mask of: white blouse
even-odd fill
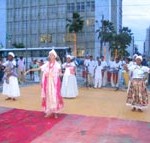
[[[144,78],[145,74],[145,73],[149,73],[150,72],[150,68],[145,66],[133,65],[129,67],[128,66],[129,71],[133,72],[132,73],[132,78]]]

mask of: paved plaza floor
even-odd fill
[[[64,99],[65,105],[63,111],[62,109],[62,113],[72,114],[85,115],[93,116],[110,117],[115,117],[123,119],[134,120],[145,121],[150,122],[150,107],[143,112],[142,113],[138,112],[132,112],[130,108],[125,105],[126,97],[126,91],[115,91],[114,89],[108,88],[96,89],[83,87],[79,87],[79,94],[77,98],[73,99]],[[5,101],[6,96],[5,98],[4,96],[0,94],[0,106],[4,107],[8,107],[20,109],[24,109],[37,111],[41,111],[41,105],[40,88],[40,84],[36,84],[36,85],[27,86],[21,88],[21,96],[15,101]]]

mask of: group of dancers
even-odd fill
[[[37,68],[30,69],[25,72],[25,75],[29,73],[31,71],[41,71],[42,73],[41,88],[42,106],[45,114],[45,117],[50,117],[48,116],[54,115],[55,118],[57,118],[58,112],[62,109],[64,105],[63,101],[63,97],[66,98],[75,98],[78,94],[78,89],[76,77],[76,67],[74,63],[73,61],[72,63],[72,57],[69,55],[67,55],[65,63],[61,65],[56,59],[57,59],[57,54],[54,49],[49,52],[48,58],[49,57],[47,62]],[[0,63],[2,64],[0,65],[5,67],[4,73],[5,72],[4,76],[3,91],[2,93],[7,96],[6,100],[16,100],[16,98],[20,96],[20,92],[19,87],[16,70],[16,63],[14,59],[15,56],[13,52],[9,52],[8,55],[7,62],[5,63]],[[64,70],[64,72],[62,72],[62,67]],[[61,82],[61,78],[62,80],[62,85]]]
[[[58,115],[58,114],[63,107],[64,106],[63,97],[70,98],[75,98],[78,94],[78,89],[76,77],[76,66],[74,62],[72,61],[72,57],[69,55],[67,55],[66,60],[66,62],[61,65],[57,60],[57,54],[54,49],[49,52],[48,58],[49,60],[42,65],[37,68],[30,69],[25,72],[25,75],[32,71],[42,71],[41,88],[42,105],[45,116],[45,117],[49,117],[53,114],[56,119]],[[141,112],[145,108],[147,108],[148,104],[148,95],[146,86],[144,78],[145,72],[150,73],[150,68],[145,66],[142,66],[142,60],[143,60],[142,56],[137,56],[135,57],[135,61],[132,65],[130,64],[124,64],[124,67],[123,65],[124,70],[132,75],[128,84],[127,99],[126,104],[131,106],[133,111],[137,110]],[[14,58],[15,57],[14,53],[10,52],[9,51],[7,61],[4,63],[0,63],[2,64],[0,65],[5,67],[4,71],[5,71],[4,77],[3,90],[3,94],[7,96],[6,100],[16,100],[16,98],[20,96],[20,92],[18,82],[17,74],[15,69],[16,65]],[[100,78],[104,75],[100,75],[98,80],[95,81],[95,87],[98,87],[97,86],[101,87],[102,83],[102,78]],[[95,72],[96,75],[103,74],[105,74],[101,72],[98,72],[102,70],[101,68]],[[97,62],[97,69],[101,64],[101,62]],[[92,63],[88,62],[84,64],[91,64],[92,66]],[[91,66],[91,68],[87,69],[90,71],[93,67]],[[89,81],[90,79],[92,77],[89,77]],[[62,80],[62,85],[61,82],[61,78]],[[62,69],[64,69],[64,73],[63,71]],[[101,84],[98,83],[101,82]]]

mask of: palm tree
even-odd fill
[[[67,23],[66,28],[67,28],[69,33],[73,33],[74,35],[74,41],[73,39],[74,43],[74,56],[77,56],[76,44],[77,40],[76,42],[77,37],[76,39],[77,33],[82,31],[84,25],[84,21],[82,17],[81,17],[79,13],[75,12],[72,14],[72,18],[70,19],[68,18],[66,19]]]
[[[99,38],[101,43],[100,50],[100,54],[102,57],[102,47],[103,43],[104,43],[108,42],[110,46],[111,44],[114,40],[114,36],[116,33],[114,28],[113,23],[107,20],[103,20],[101,21],[102,25],[101,23],[102,26],[95,32],[98,32],[98,40]]]
[[[117,55],[126,56],[130,55],[129,54],[126,49],[127,49],[127,48],[130,44],[132,40],[132,35],[131,30],[127,27],[123,27],[120,31],[120,33],[115,36],[115,43],[117,50]]]
[[[104,43],[108,42],[109,44],[109,48],[111,51],[111,56],[115,57],[119,55],[122,56],[127,56],[129,54],[126,49],[127,49],[127,48],[130,44],[132,39],[132,35],[131,30],[127,27],[123,27],[119,32],[119,33],[118,35],[114,28],[113,23],[107,20],[102,20],[102,27],[99,28],[96,32],[100,33],[99,34],[98,37],[101,41],[100,53],[101,52],[102,54],[102,47],[103,43]]]

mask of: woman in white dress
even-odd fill
[[[2,94],[6,95],[8,98],[5,99],[7,100],[11,100],[11,99],[15,101],[17,96],[18,98],[20,95],[20,91],[19,87],[18,80],[16,72],[16,61],[14,59],[15,56],[14,53],[10,52],[8,54],[8,60],[1,66],[4,66],[5,70],[4,68],[4,76],[3,80],[4,78],[3,89]]]
[[[71,56],[69,55],[68,54],[66,63],[63,64],[62,67],[65,71],[64,70],[64,74],[62,82],[62,86],[61,91],[62,97],[69,98],[74,98],[78,95],[78,91],[77,82],[75,74],[76,72],[76,68],[75,63],[71,61]]]

